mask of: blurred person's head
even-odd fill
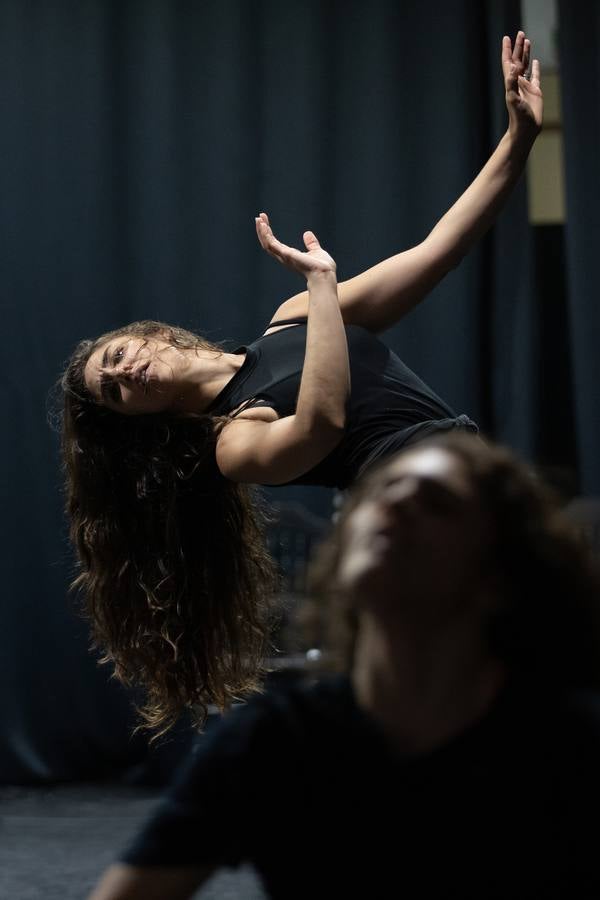
[[[564,684],[592,685],[600,682],[600,627],[598,617],[598,580],[581,539],[564,518],[552,493],[508,450],[484,443],[479,437],[454,434],[425,441],[385,461],[356,485],[329,540],[323,545],[314,566],[314,585],[321,598],[321,613],[333,653],[342,667],[350,668],[355,637],[362,615],[375,616],[385,625],[432,631],[445,628],[460,619],[478,623],[491,656],[503,662],[510,672]]]

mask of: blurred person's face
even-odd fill
[[[162,412],[175,407],[178,397],[187,384],[186,376],[190,366],[190,356],[174,346],[158,334],[148,338],[132,335],[123,335],[104,342],[93,351],[85,367],[84,377],[86,386],[98,403],[124,415],[136,415]]]
[[[354,595],[358,608],[413,612],[427,621],[455,610],[480,584],[490,545],[490,523],[469,475],[461,459],[443,447],[430,447],[410,449],[397,456],[380,472],[378,480],[350,514],[344,527],[342,552],[338,572],[338,585]]]

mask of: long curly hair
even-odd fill
[[[204,722],[209,704],[224,708],[242,694],[258,689],[267,646],[276,576],[264,537],[265,512],[253,489],[222,477],[215,460],[215,444],[226,419],[203,415],[179,417],[171,413],[123,416],[97,403],[85,386],[84,369],[96,347],[121,335],[158,336],[180,348],[221,349],[190,332],[155,321],[141,321],[78,344],[62,377],[62,443],[71,538],[77,552],[79,569],[72,586],[83,594],[84,609],[91,621],[94,642],[103,652],[103,662],[113,661],[115,674],[125,684],[144,687],[147,699],[140,707],[142,726],[162,735],[188,707],[197,726]]]
[[[500,579],[502,606],[487,623],[490,650],[514,673],[563,687],[600,688],[600,580],[597,565],[583,537],[562,511],[557,497],[530,468],[507,449],[482,442],[480,438],[462,434],[450,434],[431,439],[410,449],[413,453],[427,446],[440,446],[460,459],[491,520],[494,536],[489,558]],[[357,612],[336,581],[345,544],[346,523],[356,506],[385,480],[390,457],[366,475],[349,498],[329,539],[322,545],[312,567],[310,579],[318,600],[309,618],[313,641],[321,641],[329,650],[331,665],[341,671],[351,667],[358,622]],[[401,583],[394,589],[401,596]]]

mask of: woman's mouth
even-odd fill
[[[148,361],[142,365],[135,371],[134,376],[135,382],[142,387],[145,394],[147,388],[149,377],[148,371],[151,363]]]
[[[145,394],[147,392],[149,379],[150,378],[149,371],[151,365],[150,361],[144,365],[141,372],[142,382]]]

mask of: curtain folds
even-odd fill
[[[600,154],[600,6],[593,0],[573,4],[559,0],[559,38],[564,136],[567,215],[565,234],[567,267],[566,271],[571,348],[575,426],[582,493],[600,495],[600,355],[598,351],[600,340],[600,319],[598,259],[600,244],[600,183],[598,169]]]

